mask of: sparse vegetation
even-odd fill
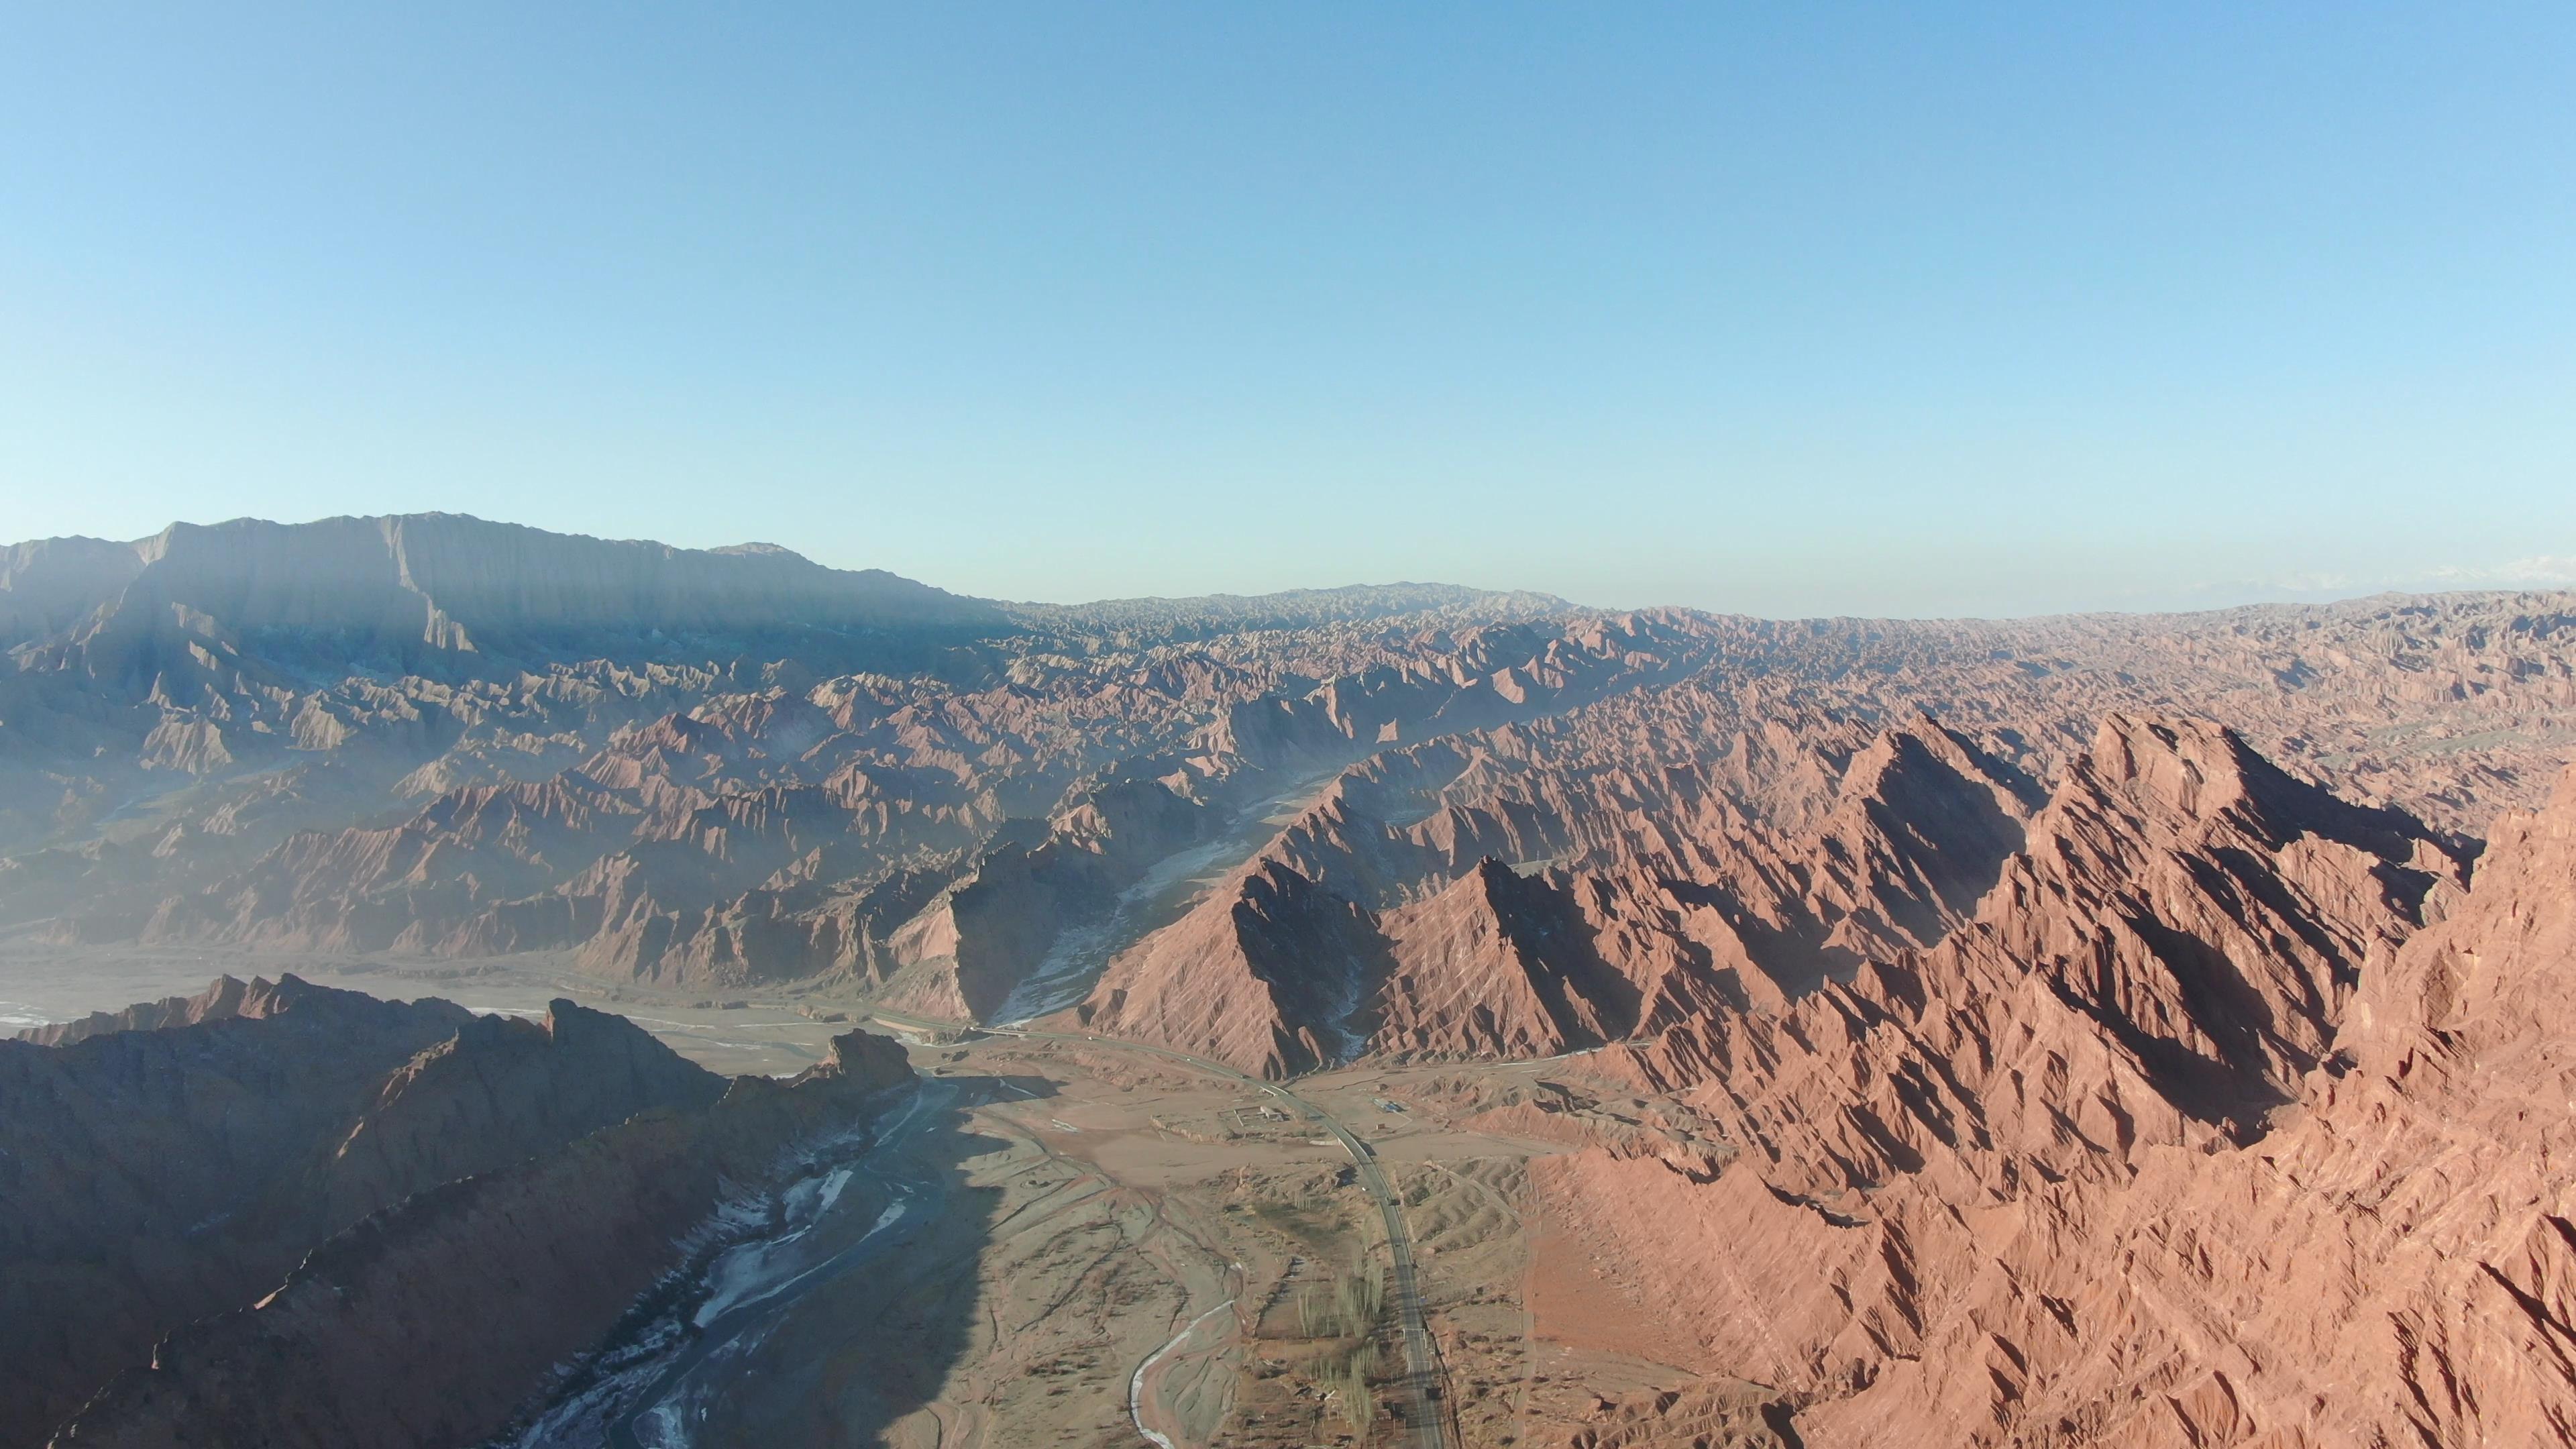
[[[1310,1284],[1298,1294],[1301,1334],[1310,1339],[1340,1339],[1365,1337],[1373,1332],[1384,1304],[1384,1266],[1374,1253],[1363,1247],[1356,1253],[1354,1262],[1329,1285]]]
[[[1345,1423],[1366,1443],[1376,1416],[1374,1397],[1367,1381],[1376,1364],[1377,1352],[1375,1343],[1364,1341],[1327,1365],[1318,1375],[1318,1382],[1333,1396]]]

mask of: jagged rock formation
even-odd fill
[[[1812,1417],[1837,1442],[1870,1442],[1906,1425],[1946,1421],[1989,1442],[2112,1442],[2150,1445],[2537,1444],[2564,1442],[2576,1403],[2563,1293],[2576,1253],[2569,1217],[2567,1102],[2576,1067],[2561,1017],[2576,945],[2576,777],[2546,813],[2504,821],[2462,903],[2369,972],[2341,1024],[2333,1053],[2249,1146],[2204,1155],[2165,1147],[2143,1152],[2126,1180],[2079,1177],[2043,1190],[2015,1233],[1991,1241],[1992,1269],[1927,1314],[1920,1360],[1891,1366],[1883,1382]],[[1957,1369],[2006,1347],[2020,1359],[2014,1375],[1978,1392]],[[2050,1299],[2068,1306],[2064,1316],[2033,1311]]]
[[[994,604],[756,548],[702,553],[415,517],[175,530],[139,545],[56,539],[0,553],[0,930],[68,953],[127,943],[452,959],[544,952],[613,981],[833,994],[957,1018],[1044,1011],[1280,1076],[1354,1057],[1519,1058],[1600,1047],[1581,1067],[1681,1103],[1699,1135],[1638,1151],[1578,1135],[1532,1169],[1549,1219],[1636,1282],[1711,1373],[1753,1377],[1793,1399],[1806,1443],[2458,1444],[2538,1439],[2570,1424],[2563,1050],[2548,1010],[2567,951],[2571,810],[2520,818],[2576,744],[2576,617],[2567,594],[2457,595],[2179,616],[1980,621],[1762,621],[1421,586],[1064,607]],[[545,1027],[341,999],[288,978],[94,1016],[0,1048],[0,1187],[47,1206],[0,1229],[39,1271],[0,1282],[0,1443],[32,1442],[123,1365],[69,1442],[162,1442],[182,1419],[262,1442],[455,1443],[506,1413],[505,1392],[598,1332],[728,1175],[902,1074],[890,1047],[798,1086],[715,1082],[614,1023],[562,1005]],[[548,1285],[547,1309],[484,1335],[469,1392],[437,1398],[367,1321],[459,1325],[505,1279]],[[1662,1433],[1645,1419],[1598,1428],[1605,1443]]]
[[[982,1014],[1051,957],[1067,926],[1097,922],[1167,854],[1227,835],[1243,808],[1340,769],[1340,819],[1320,815],[1275,858],[1374,913],[1438,892],[1487,857],[1599,875],[1637,911],[1698,919],[1687,932],[1749,999],[1792,993],[1954,926],[2034,801],[2111,709],[2208,711],[2313,778],[2412,803],[2454,831],[2536,798],[2542,763],[2576,739],[2575,636],[2563,596],[2481,595],[2171,617],[1960,623],[1741,620],[1669,610],[1595,614],[1542,598],[1423,586],[1066,607],[994,605],[761,549],[703,552],[583,539],[439,516],[177,529],[137,545],[63,539],[11,548],[0,573],[0,861],[0,927],[60,944],[232,942],[278,952],[469,957],[559,950],[599,975],[691,989],[809,981]],[[1852,770],[1887,773],[1884,803],[1930,832],[1913,843],[1872,823],[1867,805],[1826,821]],[[1911,780],[1977,778],[1993,807],[1905,799]],[[1857,757],[1920,706],[1943,721],[1882,761]]]
[[[325,992],[289,974],[275,983],[260,978],[246,983],[229,975],[221,977],[197,995],[135,1004],[114,1012],[94,1012],[85,1018],[28,1029],[18,1033],[19,1039],[43,1046],[61,1046],[116,1032],[158,1030],[217,1020],[262,1019]]]
[[[0,1194],[10,1201],[0,1244],[0,1444],[33,1444],[116,1373],[148,1364],[154,1344],[184,1326],[259,1299],[326,1240],[439,1185],[509,1169],[652,1110],[703,1115],[725,1091],[723,1080],[681,1059],[629,1022],[558,999],[543,1021],[477,1017],[434,999],[406,1006],[295,980],[240,982],[226,978],[196,997],[90,1020],[61,1044],[0,1041]],[[859,1063],[858,1078],[884,1086],[881,1052]],[[759,1099],[771,1083],[736,1086]]]
[[[1378,984],[1373,1042],[1395,1053],[1463,1056],[1545,1056],[1622,1037],[1639,1021],[1639,987],[1602,957],[1574,900],[1543,881],[1526,880],[1489,857],[1438,895],[1390,913],[1380,921],[1388,941],[1386,978]]]
[[[1551,1208],[1578,1217],[1615,1262],[1673,1283],[1664,1308],[1724,1368],[1818,1398],[1799,1418],[1808,1442],[2294,1444],[2523,1442],[2567,1385],[2542,1315],[2466,1315],[2415,1274],[2476,1297],[2478,1268],[2433,1269],[2418,1234],[2454,1232],[2517,1284],[2547,1281],[2545,1205],[2557,1199],[2538,1141],[2500,1143],[2464,1097],[2432,1104],[2405,1055],[2437,1041],[2449,1059],[2478,1053],[2424,1032],[2425,1002],[2448,1002],[2439,962],[2488,937],[2515,962],[2567,896],[2566,825],[2514,824],[2462,903],[2457,860],[2407,816],[2358,809],[2279,774],[2224,730],[2115,716],[2061,786],[1977,920],[1933,950],[1872,968],[1783,1012],[1712,1018],[1604,1059],[1646,1082],[1679,1087],[1748,1151],[1712,1184],[1588,1152],[1546,1164]],[[2479,1183],[2444,1161],[2474,1139],[2492,1175]],[[2527,1022],[2516,1050],[2551,1050]],[[2425,1350],[2427,1331],[2469,1341]]]
[[[262,1301],[188,1327],[160,1347],[150,1368],[124,1373],[54,1437],[55,1445],[256,1444],[301,1449],[360,1444],[436,1449],[479,1443],[499,1430],[555,1364],[600,1340],[646,1289],[681,1260],[687,1235],[715,1211],[729,1183],[758,1179],[799,1139],[863,1122],[874,1097],[912,1076],[898,1046],[855,1031],[836,1039],[828,1059],[789,1082],[738,1078],[711,1107],[640,1115],[503,1170],[456,1178],[365,1219],[321,1245]]]
[[[197,1001],[137,1010],[135,1020],[166,1016],[196,1023],[160,1029],[95,1031],[63,1047],[0,1041],[0,1194],[11,1207],[0,1219],[0,1258],[12,1266],[0,1279],[0,1443],[31,1445],[118,1369],[147,1360],[154,1341],[193,1319],[244,1301],[271,1286],[312,1246],[341,1225],[321,1216],[313,1188],[331,1175],[335,1149],[381,1094],[387,1079],[470,1023],[467,1012],[441,1004],[405,1006],[287,981],[218,984]]]
[[[2021,839],[2032,787],[2018,773],[1918,712],[1837,759],[1802,745],[1705,753],[1649,785],[1634,770],[1595,771],[1550,758],[1514,729],[1493,731],[1473,745],[1441,740],[1351,773],[1191,915],[1113,961],[1079,1017],[1091,1026],[1218,1056],[1248,1070],[1292,1072],[1318,1059],[1302,1043],[1409,1056],[1551,1055],[1802,993],[1865,956],[1934,942],[1967,916]],[[1319,936],[1303,924],[1324,918],[1337,926]],[[1233,963],[1275,959],[1271,972]]]
[[[1284,1076],[1349,1057],[1354,1044],[1336,1034],[1382,967],[1368,959],[1377,941],[1370,912],[1318,888],[1294,872],[1266,863],[1254,868],[1112,967],[1083,1010],[1083,1019],[1095,1029],[1175,1046],[1269,1076]],[[1158,983],[1165,988],[1130,998],[1125,981]]]

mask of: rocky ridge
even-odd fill
[[[300,955],[468,958],[556,951],[596,975],[679,989],[803,985],[976,1015],[991,1011],[1164,861],[1236,830],[1244,811],[1339,770],[1346,822],[1314,821],[1316,860],[1277,852],[1310,880],[1332,851],[1361,851],[1370,880],[1321,883],[1374,913],[1444,889],[1485,858],[1595,872],[1631,898],[1675,881],[1700,893],[1668,909],[1736,914],[1713,964],[1753,996],[1790,991],[1946,929],[2033,801],[2112,710],[2211,713],[2307,777],[2414,806],[2455,835],[2535,795],[2571,733],[2570,616],[2562,595],[2464,595],[2193,615],[2002,622],[1760,621],[1665,610],[1599,614],[1545,599],[1425,586],[1063,607],[989,605],[755,549],[698,553],[429,517],[182,529],[141,545],[56,540],[13,548],[0,587],[13,665],[0,687],[0,929],[64,946],[226,944]],[[1851,855],[1810,859],[1811,841],[1857,753],[1922,708],[1998,793],[1992,819],[1940,825],[1990,838],[1909,845],[1858,815],[1834,824]],[[464,632],[375,622],[351,590],[443,615]],[[1939,762],[1890,756],[1892,792]],[[1906,900],[1844,898],[1901,879]]]
[[[2223,730],[2115,717],[2033,827],[2033,841],[1970,924],[1934,950],[1871,969],[1782,1013],[1726,1018],[1604,1054],[1603,1068],[1674,1086],[1748,1151],[1711,1184],[1585,1152],[1545,1164],[1551,1208],[1585,1224],[1621,1268],[1688,1262],[1663,1307],[1716,1364],[1810,1397],[1798,1421],[1810,1444],[1874,1443],[1902,1433],[1965,1443],[2279,1444],[2520,1442],[2564,1388],[2538,1317],[2471,1316],[2427,1289],[2424,1272],[2473,1300],[2476,1254],[2518,1284],[2546,1277],[2547,1150],[2431,1121],[2466,1100],[2428,1107],[2404,1053],[2427,1045],[2423,986],[2471,940],[2527,944],[2565,896],[2564,821],[2511,823],[2464,895],[2460,862],[2407,817],[2357,809],[2277,774]],[[2442,1163],[2459,1139],[2478,1136],[2496,1175],[2476,1182]],[[2435,1271],[2415,1235],[2460,1231],[2463,1260]],[[2423,1352],[2420,1320],[2471,1341],[2454,1360]],[[2527,1018],[2516,1049],[2550,1051]],[[2430,1190],[2440,1212],[2397,1207]]]
[[[736,1078],[710,1106],[643,1113],[501,1170],[455,1178],[372,1215],[326,1241],[258,1303],[192,1325],[160,1345],[149,1368],[125,1372],[56,1434],[53,1445],[154,1445],[192,1441],[318,1449],[351,1443],[453,1449],[486,1441],[549,1387],[549,1371],[602,1340],[638,1299],[687,1257],[692,1239],[737,1184],[770,1175],[798,1142],[862,1127],[885,1092],[912,1080],[902,1049],[885,1039],[854,1031],[835,1039],[827,1059],[789,1082]]]
[[[1698,779],[1667,769],[1651,806],[1633,771],[1572,774],[1538,761],[1509,728],[1472,742],[1440,740],[1351,772],[1181,922],[1114,959],[1076,1018],[1091,1027],[1150,1039],[1275,1074],[1338,1059],[1300,1041],[1397,1056],[1553,1055],[1804,993],[1868,956],[1929,944],[1966,917],[2021,840],[2032,786],[2008,766],[1916,711],[1861,745],[1705,752],[1692,763]],[[1294,947],[1256,939],[1284,928],[1305,931]],[[1266,952],[1290,977],[1251,964]]]
[[[579,1213],[613,1225],[625,1193],[686,1205],[662,1179],[718,1161],[741,1173],[824,1115],[845,1119],[860,1098],[908,1076],[899,1049],[853,1033],[805,1092],[762,1081],[726,1085],[624,1020],[557,1000],[542,1021],[477,1017],[445,1002],[393,1003],[287,978],[276,982],[221,979],[197,998],[145,1005],[54,1032],[57,1042],[0,1041],[0,1195],[12,1204],[0,1243],[12,1270],[0,1283],[0,1443],[36,1444],[77,1409],[86,1428],[65,1442],[97,1442],[167,1390],[185,1356],[156,1342],[216,1343],[201,1326],[228,1312],[255,1322],[281,1280],[291,1284],[390,1221],[449,1222],[434,1204],[476,1198],[454,1184],[543,1181],[546,1186],[483,1231],[453,1235],[444,1280],[461,1285],[468,1257],[500,1261],[499,1240],[535,1230],[509,1251],[547,1256],[579,1251],[601,1285],[663,1270],[670,1244],[644,1252],[642,1231],[591,1241]],[[663,1149],[623,1165],[620,1187],[575,1164],[601,1161],[600,1135],[631,1121]],[[479,1361],[465,1368],[498,1392],[526,1393],[538,1371]],[[343,1331],[298,1349],[299,1360],[319,1365],[383,1332]],[[369,1433],[295,1441],[312,1428],[274,1427],[221,1442],[394,1442]],[[227,1393],[246,1392],[247,1369],[223,1370]],[[305,1398],[297,1422],[320,1416],[325,1400]],[[478,1341],[462,1318],[444,1342]]]

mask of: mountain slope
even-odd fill
[[[159,1347],[150,1366],[127,1370],[77,1413],[52,1444],[143,1447],[188,1442],[324,1449],[351,1444],[456,1449],[486,1441],[548,1384],[547,1371],[599,1343],[654,1285],[682,1263],[732,1190],[768,1179],[802,1143],[864,1129],[886,1092],[911,1080],[902,1051],[890,1041],[855,1031],[836,1038],[827,1059],[788,1082],[738,1078],[716,1100],[696,1089],[679,1110],[645,1111],[545,1150],[415,1192],[323,1241],[260,1301],[187,1326]],[[460,1148],[473,1126],[461,1119],[430,1140]],[[570,1097],[578,1083],[519,1084]]]
[[[2150,1248],[2209,1280],[2292,1272],[2293,1241],[2255,1269],[2235,1239],[2234,1164],[2275,1160],[2302,1097],[2335,1080],[2337,1036],[2406,940],[2458,897],[2461,868],[2430,834],[2400,814],[2359,810],[2280,775],[2227,732],[2190,722],[2112,716],[2031,827],[2031,843],[1967,925],[1933,949],[1869,969],[1782,1012],[1713,1016],[1604,1057],[1648,1084],[1679,1088],[1745,1149],[1738,1163],[1706,1186],[1587,1152],[1548,1165],[1549,1208],[1597,1235],[1624,1270],[1671,1277],[1664,1311],[1704,1347],[1709,1365],[1821,1397],[1801,1418],[1811,1443],[1877,1443],[1898,1427],[1955,1442],[2240,1442],[2215,1402],[2244,1403],[2225,1387],[2177,1398],[2153,1435],[2136,1415],[2172,1384],[2155,1364],[2260,1376],[2204,1339],[2171,1337],[2171,1305],[2134,1299],[2134,1281],[2073,1292],[2066,1282],[2116,1263],[2127,1279]],[[2088,1370],[2128,1374],[2117,1433],[2100,1403],[2070,1417],[2038,1386],[2041,1362],[2074,1344],[2109,1342]],[[2171,1236],[2121,1250],[2116,1227],[2128,1201],[2176,1204]],[[2309,1311],[2293,1292],[2280,1312]]]
[[[544,1023],[477,1018],[445,1002],[391,1003],[286,978],[278,983],[222,981],[175,1012],[165,1005],[133,1013],[132,1024],[54,1046],[0,1040],[0,1195],[13,1205],[0,1228],[0,1256],[14,1266],[0,1278],[0,1445],[31,1444],[119,1369],[142,1365],[167,1333],[265,1293],[320,1242],[374,1212],[439,1183],[508,1165],[654,1107],[705,1106],[722,1085],[626,1021],[557,1001]]]
[[[1182,920],[1112,961],[1080,1014],[1088,1026],[1220,1056],[1248,1070],[1294,1070],[1296,1056],[1271,1044],[1294,1040],[1402,1056],[1551,1055],[1751,1004],[1784,1002],[1861,961],[1937,940],[1968,913],[2022,839],[2029,783],[1917,712],[1840,762],[1799,748],[1760,767],[1770,789],[1814,797],[1811,823],[1782,827],[1783,805],[1757,816],[1702,781],[1564,772],[1487,746],[1438,741],[1350,773]],[[1279,961],[1272,974],[1210,969],[1210,949]],[[1319,913],[1335,918],[1331,949],[1305,937]],[[1253,944],[1265,929],[1299,939]]]
[[[1998,1267],[1929,1325],[1919,1362],[1897,1364],[1869,1391],[1815,1416],[1822,1442],[1866,1442],[1946,1421],[1992,1442],[2045,1443],[2067,1436],[2138,1445],[2535,1444],[2563,1442],[2576,1418],[2576,1357],[2571,1357],[2566,1294],[2576,1275],[2575,1192],[2564,1170],[2576,1052],[2562,1022],[2576,951],[2576,775],[2544,813],[2505,821],[2454,911],[2370,970],[2339,1031],[2336,1052],[2254,1147],[2206,1155],[2159,1149],[2143,1155],[2133,1179],[2054,1186],[1994,1252]],[[2019,1359],[2010,1397],[1965,1382],[1958,1369],[2009,1341]],[[2069,1305],[2062,1317],[2033,1312],[2046,1301]]]

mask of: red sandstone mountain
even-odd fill
[[[1991,843],[1957,860],[1843,820],[1844,859],[1809,850],[1856,753],[1918,706],[1932,709],[2007,796],[2060,772],[2106,711],[2183,708],[2216,717],[2313,777],[2407,802],[2451,830],[2535,799],[2576,699],[2563,598],[2489,595],[2153,618],[1974,623],[1742,620],[1672,610],[1600,615],[1542,599],[1423,587],[1057,608],[990,605],[761,551],[697,553],[424,518],[184,529],[138,546],[61,540],[12,549],[0,574],[0,636],[19,667],[0,684],[0,925],[57,943],[243,944],[290,952],[469,957],[566,950],[596,974],[690,988],[826,979],[981,1013],[1138,878],[1136,859],[1017,861],[1104,783],[1163,779],[1168,794],[1113,822],[1113,837],[1186,846],[1232,830],[1236,811],[1343,767],[1357,835],[1316,841],[1375,873],[1345,897],[1380,911],[1456,880],[1483,856],[1626,874],[1629,856],[1730,923],[1745,991],[1800,990],[1898,942],[1934,939],[1974,896]]]
[[[1210,895],[1210,900],[1115,963],[1083,1008],[1085,1021],[1095,1029],[1178,1047],[1265,1075],[1282,1076],[1347,1058],[1355,1047],[1345,1027],[1381,970],[1370,958],[1380,941],[1370,912],[1277,865],[1265,862]],[[1130,997],[1131,979],[1163,988]]]
[[[1264,849],[1258,865],[1210,892],[1192,914],[1114,960],[1081,1013],[1090,1026],[1217,1056],[1250,1070],[1285,1072],[1360,1050],[1415,1056],[1545,1055],[1614,1040],[1806,990],[1863,956],[1934,941],[1968,913],[2021,839],[2029,786],[2012,771],[1918,713],[1838,762],[1795,747],[1736,777],[1751,790],[1808,796],[1810,823],[1786,828],[1703,778],[1650,800],[1637,780],[1559,772],[1502,739],[1494,756],[1450,746],[1408,752],[1412,778],[1385,766],[1345,781]],[[1481,849],[1584,863],[1518,873]]]
[[[1862,1394],[1813,1414],[1822,1442],[1868,1442],[1934,1422],[1992,1442],[2046,1442],[2070,1437],[2141,1445],[2563,1443],[2576,1403],[2564,1294],[2576,1257],[2569,1221],[2567,1104],[2576,1066],[2561,1019],[2576,966],[2576,776],[2544,814],[2505,821],[2453,913],[2369,970],[2341,1025],[2334,1054],[2250,1145],[2209,1155],[2161,1148],[2142,1153],[2128,1178],[2075,1177],[2040,1192],[2016,1231],[1981,1244],[1991,1267],[1927,1308],[1923,1354]],[[2021,1361],[2011,1378],[1972,1391],[1960,1369],[2008,1344]]]
[[[2322,1389],[2360,1366],[2324,1344],[2382,1284],[2376,1267],[2304,1256],[2332,1213],[2356,1213],[2416,1164],[2358,1156],[2317,1177],[2287,1166],[2300,1153],[2388,1145],[2387,1107],[2355,1108],[2348,1141],[2320,1110],[2387,1078],[2353,1074],[2366,1013],[2446,940],[2526,931],[2536,872],[2505,856],[2451,920],[2399,946],[2457,895],[2458,866],[2407,817],[2357,809],[2278,774],[2223,730],[2114,717],[2032,827],[2032,841],[1970,925],[1932,951],[1872,969],[1783,1013],[1716,1018],[1623,1052],[1626,1071],[1679,1086],[1746,1148],[1737,1164],[1706,1185],[1588,1153],[1548,1165],[1550,1205],[1598,1236],[1611,1260],[1671,1284],[1663,1310],[1726,1369],[1822,1399],[1799,1417],[1810,1444],[1877,1443],[1901,1433],[1952,1442],[2391,1443],[2412,1437],[2400,1413],[2356,1406],[2402,1399],[2439,1372],[2387,1348],[2370,1395]],[[2416,1332],[2384,1314],[2356,1332],[2398,1345]],[[2423,1442],[2482,1442],[2455,1422]],[[2527,1409],[2526,1390],[2499,1382],[2484,1391]],[[2316,1188],[2291,1232],[2275,1216]],[[2483,1188],[2451,1202],[2483,1219]]]
[[[1333,1047],[1465,1055],[1535,1055],[1631,1036],[1587,1064],[1682,1099],[1724,1129],[1735,1159],[1723,1169],[1592,1148],[1536,1164],[1548,1217],[1618,1279],[1662,1285],[1654,1307],[1715,1375],[1748,1377],[1798,1396],[1804,1442],[2245,1445],[2558,1443],[2576,1393],[2562,1296],[2576,1264],[2560,1129],[2576,1066],[2555,1016],[2576,951],[2576,776],[2547,816],[2507,820],[2469,880],[2468,854],[2401,811],[2353,805],[2272,765],[2231,731],[2197,720],[2112,714],[2035,813],[1999,781],[1972,811],[1960,741],[1940,793],[1890,783],[1891,767],[1934,751],[1919,721],[1854,752],[1807,809],[1816,866],[1784,874],[1769,909],[1822,900],[1877,912],[1851,977],[1757,1001],[1729,988],[1659,1016],[1635,997],[1640,979],[1711,981],[1713,927],[1695,940],[1674,913],[1643,931],[1637,873],[1516,872],[1489,858],[1422,894],[1429,840],[1378,795],[1348,788],[1287,831],[1265,860],[1115,963],[1087,1008],[1093,1024],[1284,1072]],[[1602,840],[1585,860],[1721,860],[1728,845],[1665,832],[1652,854]],[[2021,847],[1969,869],[1971,839]]]

